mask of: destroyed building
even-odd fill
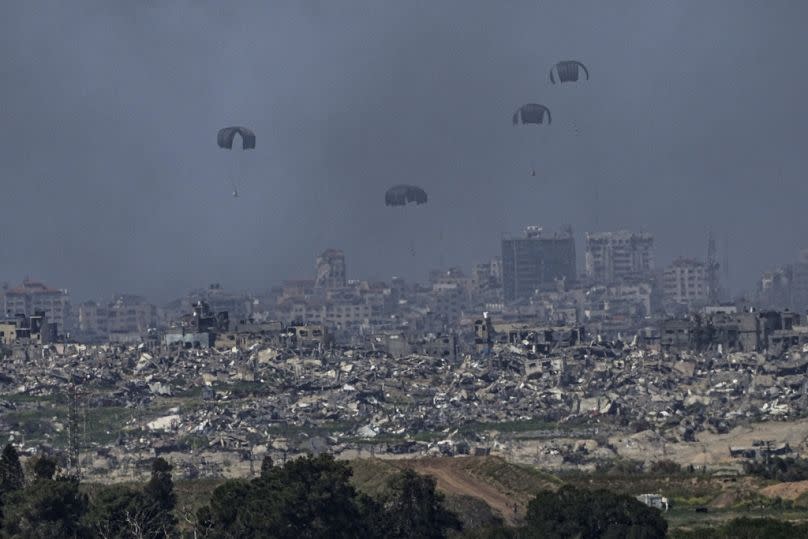
[[[179,468],[210,477],[246,472],[252,460],[267,454],[279,459],[314,451],[346,455],[389,454],[451,455],[478,453],[536,459],[549,467],[571,467],[612,458],[640,443],[653,445],[697,443],[701,432],[723,433],[748,421],[780,420],[808,412],[805,374],[808,370],[808,351],[787,336],[808,334],[794,312],[701,313],[701,318],[668,321],[682,336],[682,348],[668,351],[638,339],[607,339],[587,334],[581,325],[551,325],[529,317],[502,319],[487,316],[461,320],[457,332],[425,332],[408,325],[400,329],[377,331],[348,345],[334,343],[325,325],[251,320],[229,321],[202,304],[168,331],[186,340],[94,345],[15,341],[5,362],[0,388],[4,395],[54,396],[39,403],[17,398],[1,399],[0,426],[33,452],[41,444],[60,446],[68,412],[57,403],[71,385],[80,382],[83,393],[77,406],[92,418],[118,421],[91,431],[80,449],[87,475],[103,480],[113,467],[122,474],[135,470],[155,454],[167,455]],[[532,429],[529,446],[506,425]],[[777,353],[763,354],[767,337],[785,347]],[[621,436],[626,442],[595,442],[595,437]],[[203,346],[204,335],[215,335],[215,346]],[[755,335],[743,335],[746,327],[755,327]],[[781,451],[784,442],[778,440],[771,449]]]
[[[698,313],[685,318],[663,320],[660,324],[659,331],[661,349],[667,352],[682,350],[702,351],[713,350],[727,352],[762,352],[768,350],[771,343],[780,349],[791,344],[800,342],[800,315],[789,311],[752,311],[743,312],[729,312]]]
[[[622,230],[615,232],[586,233],[585,266],[587,277],[596,283],[605,284],[640,280],[649,281],[654,267],[654,237],[648,233],[639,233]]]
[[[537,354],[548,354],[558,346],[573,346],[580,343],[585,338],[585,329],[581,326],[546,326],[528,322],[510,322],[494,321],[486,312],[484,318],[475,320],[474,325],[474,345],[478,352],[484,352],[491,349],[494,344],[510,345]]]
[[[5,289],[3,297],[5,316],[13,317],[19,315],[30,317],[40,312],[44,313],[49,321],[56,324],[61,331],[70,331],[72,327],[70,297],[68,291],[52,288],[40,282],[26,278],[21,284],[15,287]]]
[[[803,249],[800,253],[798,261],[763,273],[758,283],[757,298],[757,303],[760,308],[779,309],[789,308],[789,309],[802,312],[808,309],[808,249]]]
[[[163,343],[167,346],[179,344],[186,348],[206,348],[214,346],[217,333],[227,333],[229,329],[229,313],[225,311],[214,313],[209,305],[205,302],[200,300],[194,305],[192,313],[181,318],[166,331],[163,336]]]
[[[502,253],[503,281],[504,297],[505,301],[513,301],[530,298],[538,290],[556,287],[558,281],[570,284],[576,281],[576,261],[574,237],[570,228],[554,233],[545,233],[540,226],[528,226],[522,238],[504,238],[501,243]]]
[[[19,344],[25,345],[29,344],[40,345],[48,344],[56,341],[58,337],[58,329],[57,324],[49,321],[44,311],[39,311],[30,316],[19,314],[13,318],[0,321],[0,340],[4,344],[8,346]]]
[[[219,283],[213,283],[206,289],[194,290],[186,297],[179,302],[177,312],[170,313],[173,318],[184,313],[191,309],[201,301],[207,304],[215,312],[228,312],[230,316],[236,319],[246,319],[253,315],[256,302],[256,298],[249,294],[241,292],[234,292],[225,290]]]
[[[317,257],[316,266],[316,270],[315,287],[332,288],[337,288],[346,286],[346,266],[344,253],[340,250],[334,249],[328,249]]]

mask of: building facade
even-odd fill
[[[530,297],[538,290],[555,287],[560,280],[568,285],[576,280],[576,262],[574,238],[570,228],[550,235],[537,226],[529,226],[525,231],[524,238],[506,238],[502,240],[502,277],[505,301],[509,302]]]
[[[616,232],[587,233],[586,238],[585,257],[586,273],[588,277],[599,283],[608,284],[636,279],[647,279],[654,268],[654,239],[651,234],[626,231]]]
[[[40,282],[26,279],[19,286],[6,290],[4,299],[5,315],[10,318],[19,315],[31,317],[43,312],[50,323],[56,323],[60,332],[70,329],[71,314],[69,294],[67,290],[54,289]]]
[[[667,305],[682,305],[692,308],[693,306],[706,303],[708,299],[707,269],[705,263],[693,259],[679,258],[666,268],[663,275],[663,299]]]
[[[107,336],[109,331],[109,316],[107,306],[91,301],[87,301],[79,304],[77,313],[78,323],[77,328],[82,337],[95,337],[99,338]]]
[[[319,288],[334,288],[345,287],[347,283],[345,257],[343,251],[335,249],[328,249],[321,254],[317,259],[316,264],[316,273],[315,286]]]
[[[142,297],[131,295],[120,295],[111,302],[106,310],[108,317],[108,333],[117,333],[144,334],[148,329],[158,327],[158,315],[156,306],[149,303]]]

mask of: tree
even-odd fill
[[[762,518],[758,519],[741,517],[733,520],[721,527],[719,531],[720,537],[739,539],[753,539],[763,537],[770,539],[791,539],[808,537],[808,527],[801,525],[769,518]]]
[[[356,492],[350,483],[351,469],[346,463],[335,461],[329,454],[316,457],[310,456],[290,461],[283,466],[262,470],[263,475],[251,481],[229,481],[217,488],[213,493],[209,507],[199,511],[198,518],[203,527],[209,528],[211,537],[252,537],[287,538],[331,537],[335,538],[368,537],[368,531],[359,509]]]
[[[548,491],[540,492],[528,505],[526,525],[521,532],[521,536],[548,538],[577,537],[584,539],[592,539],[604,537],[624,537],[636,539],[664,538],[667,531],[667,524],[658,510],[646,506],[630,496],[616,494],[606,490],[589,491],[567,485],[562,487],[555,493]]]
[[[197,513],[197,520],[202,528],[208,530],[210,537],[246,537],[255,515],[248,513],[246,506],[248,500],[253,494],[253,485],[250,481],[237,479],[227,481],[215,489],[211,496],[210,505],[200,508]]]
[[[793,539],[808,538],[808,524],[795,523],[769,518],[753,518],[741,517],[732,520],[718,527],[704,528],[699,528],[692,530],[676,530],[672,536],[678,539],[755,539],[759,538],[774,539]]]
[[[6,496],[21,489],[24,485],[24,476],[17,452],[12,444],[8,443],[5,447],[0,458],[0,522],[2,522],[3,508]]]
[[[86,527],[99,537],[107,539],[142,538],[162,538],[175,536],[177,521],[173,513],[176,501],[171,474],[171,466],[162,458],[153,460],[151,477],[142,490],[118,485],[102,489],[92,502],[91,507],[84,520]]]
[[[89,510],[85,516],[84,521],[85,527],[96,536],[105,539],[129,538],[134,535],[130,520],[138,504],[138,498],[143,495],[133,488],[118,485],[102,488],[91,502]]]
[[[48,538],[52,537],[69,538],[79,538],[88,536],[81,522],[88,505],[87,497],[79,492],[79,481],[74,478],[65,478],[55,479],[37,478],[27,488],[15,491],[7,497],[3,517],[3,529],[6,536],[26,538]]]
[[[144,488],[143,495],[139,497],[134,505],[130,506],[127,518],[131,525],[140,529],[144,537],[162,538],[176,535],[177,520],[173,513],[176,503],[176,498],[171,474],[172,466],[162,458],[156,458],[152,463],[151,477]]]
[[[176,504],[176,498],[171,474],[172,466],[166,462],[163,458],[156,458],[152,464],[151,477],[144,490],[146,496],[158,503],[164,508],[169,511],[173,510]]]
[[[420,475],[411,470],[406,470],[392,478],[389,484],[390,492],[383,501],[385,525],[385,537],[398,538],[444,538],[448,529],[460,529],[460,523],[456,516],[443,507],[443,496],[436,491],[436,482],[433,477]]]
[[[35,479],[53,479],[56,473],[58,466],[55,460],[45,455],[40,455],[35,457],[32,463],[32,469]]]
[[[273,462],[269,454],[264,456],[262,461],[260,475],[262,477],[268,477],[273,467]]]
[[[24,483],[24,476],[22,467],[20,463],[18,454],[13,445],[9,443],[5,447],[0,458],[0,495],[23,488]]]

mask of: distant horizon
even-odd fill
[[[461,0],[432,3],[380,3],[361,0],[341,6],[268,3],[250,0],[229,7],[187,0],[155,5],[91,2],[84,8],[49,0],[4,4],[0,9],[0,68],[3,72],[0,148],[0,175],[5,185],[0,224],[7,233],[0,248],[5,278],[30,274],[50,283],[63,283],[78,297],[98,297],[129,289],[152,299],[217,281],[236,289],[254,289],[310,272],[317,253],[332,245],[344,249],[351,273],[373,279],[392,274],[420,280],[434,265],[467,267],[498,252],[501,233],[517,233],[528,223],[569,223],[575,231],[629,229],[653,233],[660,267],[679,256],[705,257],[708,231],[714,231],[720,253],[728,239],[731,289],[747,289],[765,271],[796,259],[807,226],[804,140],[808,140],[808,73],[798,68],[808,47],[808,3],[746,4],[689,0],[660,4],[621,0],[620,8],[595,2],[544,4],[519,0],[507,5]],[[255,150],[223,149],[216,144],[219,128],[245,125],[255,133]],[[418,185],[429,200],[420,206],[385,207],[385,190],[396,184]],[[576,82],[551,84],[549,71],[560,60],[580,60],[591,75]],[[552,112],[552,123],[513,126],[513,112],[526,103],[542,104]]]

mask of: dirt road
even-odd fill
[[[509,497],[492,486],[460,469],[449,466],[445,466],[426,460],[419,460],[407,461],[406,466],[420,473],[434,476],[437,481],[438,489],[448,494],[471,496],[483,501],[500,514],[505,521],[511,525],[516,524],[517,520],[524,515],[524,506],[517,504],[518,513],[514,511],[514,501]]]

